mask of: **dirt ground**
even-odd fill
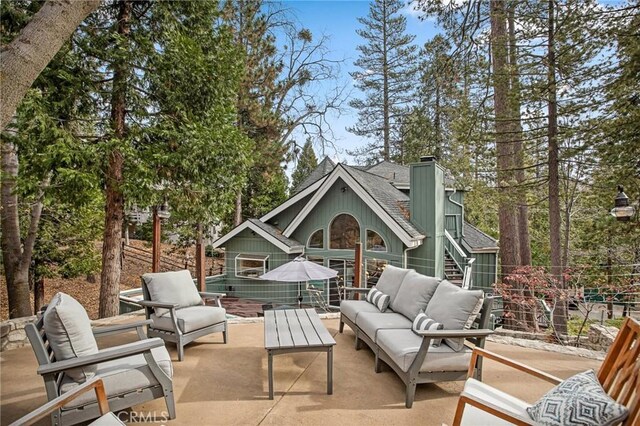
[[[71,279],[53,278],[45,280],[45,301],[49,300],[58,292],[64,292],[78,300],[86,309],[91,319],[97,319],[99,306],[100,272],[98,271],[90,277],[84,276]],[[120,285],[120,289],[123,290],[140,287],[140,276],[147,272],[151,272],[151,257],[139,253],[137,259],[125,254]],[[172,270],[179,269],[174,265],[185,264],[185,250],[177,249],[169,244],[163,244],[162,253],[162,261],[169,260],[173,265],[161,265],[162,270]],[[3,269],[0,278],[0,320],[8,320],[8,307],[6,283]],[[151,249],[150,243],[136,240],[131,240],[129,244],[135,248],[150,251]],[[195,248],[189,248],[186,257],[194,259]],[[210,263],[213,259],[207,259]]]

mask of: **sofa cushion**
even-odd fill
[[[376,343],[404,372],[408,371],[411,365],[414,361],[420,348],[423,338],[418,336],[409,328],[405,329],[378,329]],[[421,372],[449,372],[454,371],[467,372],[471,357],[472,349],[465,347],[460,351],[455,351],[446,344],[442,344],[436,347],[430,346],[425,358],[420,369]]]
[[[435,321],[431,319],[421,312],[416,317],[413,322],[412,326],[412,330],[418,335],[422,338],[418,332],[423,331],[427,331],[442,330],[444,325]],[[432,339],[431,344],[433,346],[440,346],[442,339],[438,338],[439,339]]]
[[[364,333],[375,342],[377,338],[376,331],[383,329],[411,329],[411,322],[407,318],[400,314],[391,312],[382,313],[378,312],[373,313],[363,312],[357,318],[356,324],[360,329]]]
[[[142,279],[144,280],[150,295],[151,301],[157,302],[178,304],[181,307],[185,307],[199,305],[203,304],[190,273],[188,270],[143,274]],[[155,312],[159,317],[167,314],[170,310],[159,308],[154,308]]]
[[[376,284],[377,289],[390,296],[390,302],[392,305],[399,289],[406,275],[410,270],[396,267],[391,265],[386,265],[381,275]]]
[[[152,372],[142,354],[141,354],[97,364],[96,373],[102,378],[107,396],[110,397],[130,392],[134,389],[142,389],[159,384]],[[161,370],[171,379],[173,373],[171,360],[165,346],[150,349],[153,356]],[[95,402],[95,392],[85,392],[67,404],[64,409],[74,408]],[[69,391],[79,385],[65,376],[60,387],[61,394]]]
[[[420,274],[411,269],[405,276],[401,284],[396,296],[390,306],[393,311],[400,313],[406,316],[409,320],[413,321],[419,312],[424,311],[429,301],[432,297],[441,280],[437,278],[427,276]]]
[[[212,306],[190,306],[192,307],[181,308],[176,310],[176,314],[178,326],[183,333],[188,333],[206,327],[226,321],[226,309]],[[169,331],[174,331],[173,323],[170,315],[159,316],[153,313],[150,317],[154,322],[153,328]]]
[[[379,313],[378,308],[365,300],[345,300],[340,303],[340,310],[341,314],[350,320],[351,322],[356,323],[358,315],[363,312]]]
[[[593,370],[588,370],[566,379],[548,392],[538,401],[526,410],[536,424],[548,426],[559,426],[573,424],[578,424],[582,426],[611,426],[620,424],[628,416],[629,411],[625,406],[618,403],[604,391]]]
[[[50,302],[44,314],[43,327],[50,345],[55,356],[58,361],[94,354],[98,352],[98,347],[91,326],[89,317],[82,305],[69,295],[62,293],[57,293]],[[67,370],[65,374],[75,381],[81,383],[95,375],[96,365]]]
[[[470,377],[466,382],[461,396],[467,397],[473,400],[481,402],[491,407],[495,407],[526,423],[532,423],[526,409],[531,406],[525,402],[495,388],[491,386]],[[477,408],[469,404],[466,404],[462,415],[461,426],[475,426],[480,425],[503,426],[512,425],[513,423],[499,418],[486,411]]]
[[[461,330],[472,323],[478,313],[478,309],[482,306],[480,302],[483,296],[483,290],[468,290],[462,289],[446,280],[443,280],[438,286],[434,294],[426,308],[425,313],[428,317],[444,325],[444,330]],[[445,339],[446,343],[455,350],[462,350],[464,343],[464,339]]]
[[[380,312],[385,312],[389,306],[390,300],[390,296],[378,290],[374,286],[369,292],[366,297],[367,302],[372,304],[377,307]]]

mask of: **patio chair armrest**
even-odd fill
[[[180,307],[180,305],[178,304],[166,302],[157,302],[144,300],[140,300],[136,302],[143,307],[159,308],[168,309],[176,309]]]
[[[96,398],[101,416],[109,412],[109,406],[102,378],[98,377],[94,377],[48,402],[40,407],[10,424],[10,426],[29,425],[33,424],[49,415],[56,410],[61,408],[82,394],[89,391],[94,390],[96,394]]]
[[[341,287],[340,290],[342,290],[346,292],[357,293],[367,293],[371,290],[369,288],[355,287]]]
[[[164,346],[163,340],[159,338],[152,338],[137,341],[119,346],[107,348],[90,355],[54,362],[49,364],[41,365],[37,370],[37,374],[44,375],[56,373],[71,369],[95,364],[116,359],[118,359],[147,352],[154,348]]]
[[[423,337],[433,338],[460,338],[481,337],[485,337],[491,334],[493,334],[493,330],[487,329],[469,329],[467,330],[432,330],[418,331],[417,334]]]
[[[145,326],[153,324],[153,320],[144,320],[130,323],[120,324],[111,326],[107,326],[95,327],[92,329],[94,336],[98,337],[121,333],[129,330],[135,328],[141,328]]]
[[[476,346],[473,351],[470,363],[470,371],[472,370],[471,366],[476,365],[477,358],[479,357],[492,360],[515,369],[556,385],[563,381],[559,378],[537,369],[526,365],[511,359]],[[469,373],[469,377],[472,377],[472,373]]]
[[[459,398],[456,414],[453,424],[454,426],[459,425],[464,413],[464,405],[471,405],[496,417],[519,426],[526,426],[534,424],[532,420],[524,417],[520,414],[501,407],[498,405],[476,397],[464,391],[463,391]]]
[[[203,298],[214,298],[218,299],[224,297],[228,296],[227,295],[226,293],[208,292],[199,292],[199,295]]]

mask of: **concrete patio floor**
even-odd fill
[[[318,425],[324,424],[347,425],[434,425],[451,424],[462,382],[419,385],[412,410],[404,408],[404,385],[390,368],[377,375],[373,369],[374,356],[370,349],[354,350],[354,333],[346,326],[344,334],[338,334],[338,319],[325,319],[324,323],[337,341],[334,354],[334,395],[326,395],[326,354],[304,353],[281,355],[274,358],[275,400],[268,400],[267,357],[263,345],[263,326],[262,322],[230,324],[229,344],[223,345],[219,334],[205,337],[186,347],[184,362],[178,362],[174,345],[168,345],[174,363],[174,389],[177,405],[177,419],[168,423],[172,425]],[[2,352],[0,360],[0,424],[7,424],[46,402],[43,381],[35,372],[37,365],[31,347]],[[599,367],[601,361],[489,342],[486,348],[564,378],[584,370]],[[549,384],[532,378],[492,362],[486,362],[484,370],[485,381],[526,400],[534,401],[550,388]],[[159,417],[166,409],[163,398],[132,408],[137,413],[155,412]],[[136,335],[130,334],[101,339],[100,346],[108,346],[133,340]],[[135,413],[123,415],[123,420]]]

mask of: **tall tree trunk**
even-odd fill
[[[238,190],[238,193],[236,197],[235,207],[234,226],[239,226],[242,222],[242,192],[243,192],[242,188]]]
[[[40,9],[12,42],[2,48],[0,56],[0,131],[4,129],[11,120],[17,108],[28,90],[39,75],[82,21],[99,6],[100,0],[85,0],[81,1],[63,0],[48,0]]]
[[[382,1],[383,23],[383,35],[382,39],[383,45],[382,49],[383,55],[383,136],[384,140],[383,145],[383,160],[388,161],[390,160],[390,116],[389,93],[389,83],[387,49],[387,26],[388,22],[387,5],[386,1]]]
[[[108,161],[106,173],[106,189],[105,226],[103,240],[102,263],[99,314],[100,318],[118,315],[119,311],[119,292],[121,271],[122,241],[122,230],[124,218],[123,171],[124,158],[119,148],[115,147],[108,155]],[[111,118],[113,135],[118,140],[122,142],[126,135],[126,94],[128,74],[128,63],[119,57],[114,66],[113,88],[111,104]],[[119,6],[117,32],[122,42],[127,43],[130,35],[130,26],[132,3],[128,0],[121,0]]]
[[[557,134],[558,130],[557,117],[557,101],[555,43],[554,39],[555,33],[555,0],[548,0],[548,54],[547,59],[548,75],[548,157],[549,181],[548,185],[549,193],[549,221],[551,273],[556,280],[559,287],[564,288],[564,283],[562,279],[561,239],[561,219],[560,212],[558,147]],[[566,305],[563,300],[557,300],[553,315],[555,331],[564,335],[567,330],[566,322],[567,318]]]
[[[515,176],[518,187],[517,197],[518,211],[518,235],[521,265],[531,265],[531,254],[530,239],[528,217],[528,209],[527,192],[524,186],[526,179],[524,168],[523,130],[521,122],[521,89],[519,77],[519,69],[517,59],[517,41],[515,35],[515,10],[516,2],[512,1],[509,6],[508,13],[509,43],[510,81],[511,90],[510,97],[512,120],[512,132],[515,168]]]
[[[503,0],[492,0],[490,4],[491,12],[491,44],[493,75],[495,122],[495,136],[497,159],[497,177],[500,194],[498,210],[499,220],[501,273],[503,277],[510,275],[520,262],[519,245],[517,229],[517,213],[513,192],[514,178],[513,143],[510,134],[511,130],[509,98],[509,82],[510,78],[507,63],[508,56],[506,26],[506,13]],[[512,318],[507,324],[512,327],[518,322],[519,318]],[[506,308],[512,313],[517,313],[515,305],[511,304]]]

